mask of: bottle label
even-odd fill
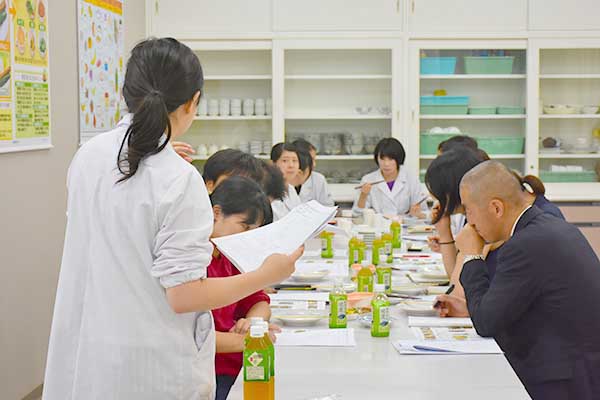
[[[322,238],[321,241],[321,249],[323,252],[327,251],[328,247],[328,242],[326,238]]]
[[[337,322],[340,323],[345,323],[346,319],[346,311],[347,307],[346,300],[338,300],[337,303]]]
[[[368,292],[372,291],[373,283],[373,279],[372,275],[367,277],[363,276],[359,276],[358,279],[358,291],[361,292]]]
[[[391,242],[386,242],[385,247],[385,252],[388,257],[391,255],[392,255],[392,246]]]
[[[389,290],[391,289],[391,272],[387,271],[386,270],[383,274],[383,283],[387,292]]]
[[[379,262],[381,262],[387,258],[387,255],[385,247],[382,247],[378,249],[379,258]]]
[[[380,306],[376,305],[378,306],[374,306],[373,313],[372,328],[372,332],[377,333],[384,333],[389,332],[390,328],[390,315],[388,306]]]
[[[244,381],[262,381],[267,382],[269,379],[268,354],[268,350],[244,350]]]
[[[360,255],[360,251],[359,249],[355,249],[353,252],[354,256],[353,260],[357,263],[362,261]]]

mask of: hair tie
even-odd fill
[[[153,96],[163,97],[162,96],[162,92],[158,90],[154,89],[152,89],[149,94]]]

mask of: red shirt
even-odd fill
[[[216,331],[223,332],[228,332],[234,326],[236,321],[241,318],[245,318],[248,311],[257,303],[264,301],[270,304],[270,298],[265,292],[261,290],[242,299],[238,302],[212,311]],[[222,375],[237,376],[242,367],[242,353],[217,353],[215,357],[216,375]],[[239,270],[224,256],[220,255],[216,257],[213,257],[207,271],[208,278],[213,278],[228,277],[240,274]]]

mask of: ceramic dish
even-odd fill
[[[359,316],[357,319],[362,326],[370,328],[372,323],[372,314],[368,313],[370,314],[364,314]],[[390,327],[393,323],[392,320],[390,320]]]
[[[325,320],[326,316],[306,315],[288,315],[286,316],[274,316],[273,318],[281,321],[285,326],[296,327],[305,327],[317,325],[321,320]]]
[[[403,311],[408,315],[413,316],[431,316],[436,315],[437,311],[433,308],[433,304],[431,301],[417,300],[405,300],[404,302],[400,303],[397,307]]]
[[[329,274],[329,270],[319,270],[319,271],[296,273],[291,276],[292,280],[299,282],[317,282],[322,280]]]

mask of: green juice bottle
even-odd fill
[[[341,279],[337,279],[332,290],[329,295],[330,309],[329,324],[329,328],[334,329],[347,327],[347,295],[344,289],[343,283]]]
[[[360,270],[357,275],[357,283],[358,281],[357,290],[359,292],[373,292],[373,284],[374,282],[373,273],[371,269],[371,265],[368,260],[363,260],[362,264],[362,268]]]
[[[374,297],[371,303],[372,309],[371,337],[388,337],[390,333],[390,303],[384,292],[386,288],[381,284],[376,284],[374,289],[375,293]]]
[[[321,243],[321,257],[324,258],[332,258],[334,257],[333,248],[333,239],[334,233],[332,232],[323,231],[320,235]]]
[[[372,247],[372,263],[376,266],[382,263],[387,261],[387,256],[385,253],[385,244],[381,237],[377,237],[373,242]]]
[[[394,219],[391,224],[390,227],[390,231],[392,235],[392,247],[395,248],[401,248],[401,244],[402,238],[401,240],[402,232],[402,226],[398,219]]]
[[[385,253],[387,257],[386,263],[391,264],[393,263],[393,248],[392,243],[393,237],[391,233],[386,233],[382,234],[381,239],[383,240],[385,249]]]
[[[382,264],[376,267],[377,284],[383,284],[385,289],[384,290],[385,294],[392,294],[392,269],[390,265],[386,264]]]

